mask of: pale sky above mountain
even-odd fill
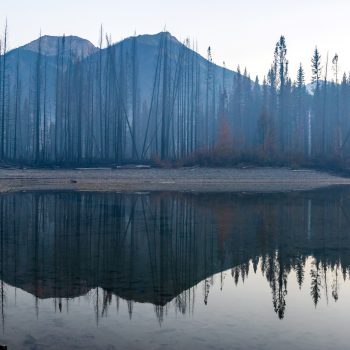
[[[97,45],[100,24],[103,24],[105,30],[112,35],[114,42],[134,34],[156,33],[162,31],[164,27],[180,40],[190,37],[198,42],[199,52],[205,56],[208,45],[212,47],[214,62],[221,65],[224,60],[228,68],[236,70],[237,65],[246,66],[253,77],[257,74],[261,77],[265,75],[271,63],[275,44],[281,34],[286,36],[290,66],[290,74],[294,79],[299,61],[304,64],[308,78],[310,74],[310,60],[315,44],[320,49],[324,62],[329,50],[330,62],[336,51],[339,55],[339,63],[341,71],[350,71],[350,46],[348,42],[350,7],[350,0],[223,0],[219,1],[197,0],[178,0],[174,1],[158,0],[123,0],[62,0],[58,1],[42,0],[2,0],[1,6],[0,23],[3,27],[7,16],[9,27],[10,48],[14,48],[37,38],[40,31],[44,34],[55,35],[68,34],[77,35],[88,39]]]

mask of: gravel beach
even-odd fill
[[[128,191],[184,191],[207,192],[277,192],[307,190],[337,185],[350,185],[350,178],[340,176],[318,171],[305,169],[295,170],[283,168],[201,168],[201,167],[170,169],[126,167],[117,169],[108,168],[82,169],[57,169],[53,170],[45,169],[0,169],[0,191],[58,190],[97,191]]]

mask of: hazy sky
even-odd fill
[[[197,40],[200,53],[204,55],[208,46],[212,47],[214,61],[220,65],[225,60],[227,68],[236,69],[237,65],[246,66],[252,77],[265,75],[271,63],[275,44],[281,34],[286,36],[290,66],[290,74],[294,78],[299,61],[304,63],[308,78],[310,74],[310,60],[315,44],[319,47],[324,61],[329,50],[330,62],[336,51],[339,55],[339,64],[342,71],[350,71],[350,0],[224,0],[218,1],[178,0],[174,1],[160,0],[62,0],[58,1],[46,0],[1,0],[0,24],[3,25],[7,16],[9,25],[10,43],[11,48],[24,44],[38,37],[39,32],[52,35],[71,34],[86,38],[97,45],[100,23],[116,42],[135,33],[139,34],[160,32],[165,28],[182,41],[187,37]]]

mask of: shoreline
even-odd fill
[[[180,191],[205,192],[282,192],[310,190],[341,185],[350,185],[350,178],[324,172],[308,169],[271,168],[266,167],[232,168],[208,168],[195,167],[191,168],[166,169],[162,168],[124,168],[116,169],[112,168],[74,169],[32,169],[0,168],[0,192],[27,191],[64,191],[68,190],[77,191],[133,192],[152,191]]]

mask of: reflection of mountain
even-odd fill
[[[67,298],[82,295],[93,288],[100,287],[109,295],[114,294],[131,301],[148,302],[162,307],[175,297],[182,311],[186,312],[186,298],[180,297],[182,293],[203,280],[208,279],[204,293],[205,303],[208,296],[209,280],[212,275],[231,268],[235,281],[248,276],[250,261],[255,271],[259,265],[271,287],[274,309],[282,319],[284,314],[288,274],[294,269],[299,285],[303,284],[305,260],[309,256],[313,256],[311,295],[316,305],[324,284],[322,280],[327,270],[342,267],[344,277],[348,275],[350,264],[350,216],[347,212],[350,190],[340,188],[315,192],[267,195],[158,193],[148,194],[79,193],[74,192],[54,193],[13,193],[0,196],[0,278],[7,283],[23,289],[40,298]],[[338,298],[337,283],[329,287],[334,298]]]

